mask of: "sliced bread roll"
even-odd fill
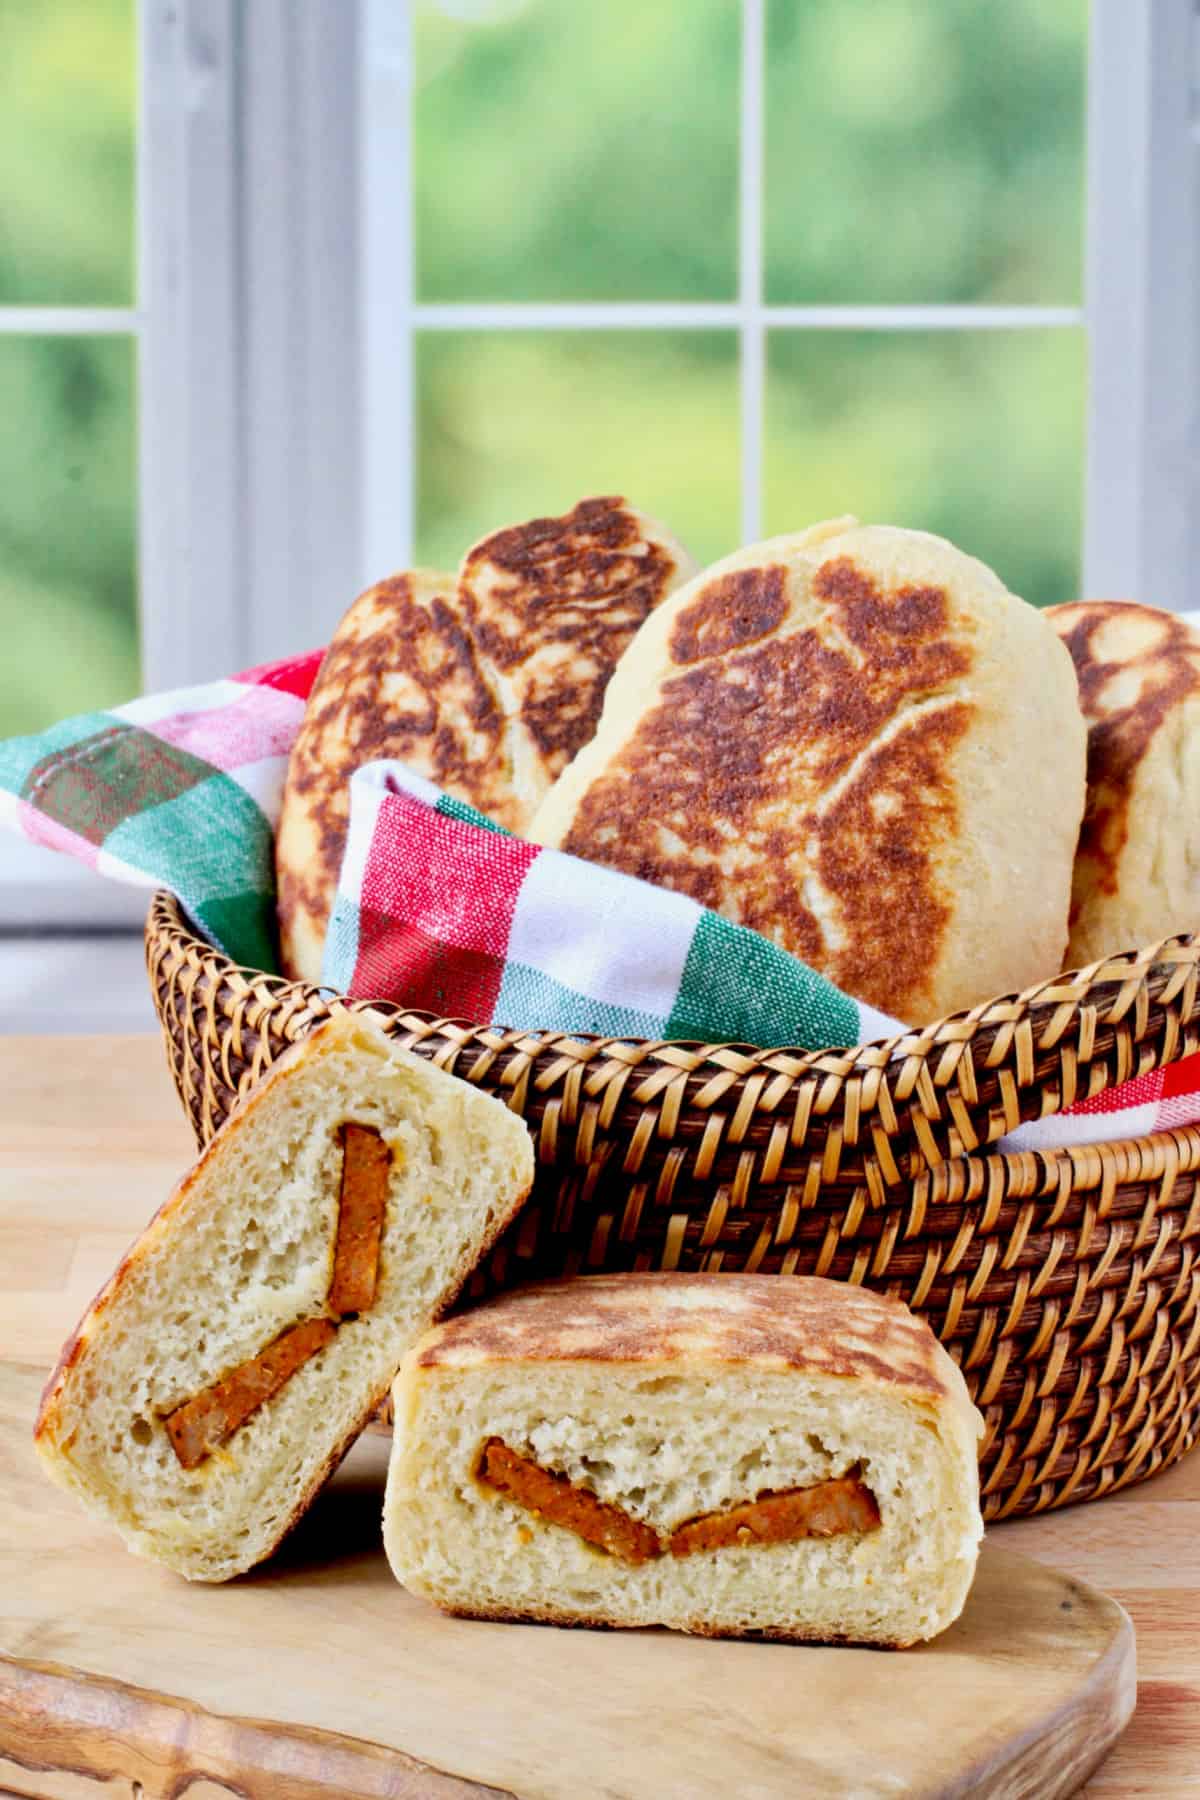
[[[1101,600],[1048,608],[1046,617],[1060,635],[1074,661],[1088,737],[1087,802],[1074,870],[1068,962],[1076,967],[1149,944],[1174,933],[1200,931],[1200,634],[1183,618],[1134,603]]]
[[[282,968],[291,977],[317,981],[348,827],[350,776],[359,765],[382,757],[401,761],[511,830],[521,832],[554,779],[596,728],[607,679],[644,618],[696,567],[687,553],[664,529],[618,497],[584,499],[566,516],[538,519],[496,532],[466,553],[458,579],[420,571],[395,576],[362,594],[343,619],[322,662],[290,760],[275,847]]]
[[[406,1349],[445,1308],[528,1191],[534,1174],[531,1141],[523,1121],[496,1100],[394,1045],[376,1015],[339,1013],[281,1059],[233,1114],[136,1243],[82,1320],[46,1389],[36,1429],[36,1445],[52,1477],[117,1528],[131,1549],[195,1580],[219,1581],[246,1570],[269,1553],[303,1511],[384,1395]]]
[[[553,787],[526,834],[534,840],[675,889],[767,936],[876,1008],[915,1024],[1051,975],[1063,966],[1073,857],[1084,800],[1084,731],[1070,659],[1051,627],[983,565],[930,534],[843,520],[738,551],[673,594],[640,629],[610,680],[599,730]]]
[[[690,1632],[903,1646],[934,1635],[958,1616],[971,1584],[981,1534],[976,1443],[983,1426],[958,1369],[927,1327],[898,1302],[814,1277],[670,1274],[585,1277],[518,1291],[442,1324],[410,1351],[393,1388],[396,1428],[385,1503],[385,1543],[393,1571],[405,1586],[449,1611],[473,1616],[621,1626],[664,1625]]]

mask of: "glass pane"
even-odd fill
[[[133,302],[136,81],[135,0],[0,0],[0,304],[125,305]]]
[[[1039,605],[1079,599],[1086,347],[1081,329],[942,333],[774,332],[769,343],[766,494],[768,531],[783,532],[848,511],[867,521],[932,530],[993,567],[1012,591]]]
[[[1081,289],[1088,0],[1011,0],[991,5],[961,0],[768,0],[766,294],[775,303],[1005,303],[1078,304]]]
[[[607,0],[597,5],[565,0],[420,0],[415,6],[417,90],[415,109],[417,289],[421,301],[507,301],[729,299],[736,291],[739,40],[739,0]]]
[[[135,528],[134,349],[129,339],[0,336],[0,642],[0,736],[31,732],[66,714],[117,703],[134,695],[139,688]]]
[[[503,525],[563,510],[585,494],[622,494],[672,529],[699,559],[713,559],[736,545],[739,519],[737,344],[733,332],[425,333],[418,335],[420,435],[418,562],[451,570],[478,536]]]

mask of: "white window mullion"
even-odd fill
[[[236,12],[233,0],[144,0],[141,17],[141,165],[144,175],[139,224],[140,305],[146,314],[140,357],[140,582],[144,680],[149,689],[181,685],[234,669],[244,657],[241,563],[240,411],[238,382]]]
[[[1195,0],[1163,0],[1131,5],[1128,0],[1093,0],[1089,94],[1087,313],[1089,328],[1090,394],[1084,589],[1093,597],[1131,598],[1177,611],[1200,606],[1200,437],[1196,420],[1200,382],[1200,149],[1196,51],[1200,31]]]
[[[412,322],[420,330],[684,330],[739,329],[752,312],[767,326],[827,330],[912,331],[962,331],[1073,328],[1084,323],[1083,308],[958,304],[835,305],[744,305],[738,302],[678,302],[418,303],[411,307]]]
[[[357,8],[338,0],[256,0],[242,9],[239,67],[240,209],[238,276],[242,324],[240,359],[243,410],[240,444],[245,660],[257,663],[324,643],[354,593],[358,582],[360,481],[358,403]]]
[[[363,484],[361,409],[361,360],[360,155],[361,7],[342,0],[323,0],[300,9],[286,0],[291,18],[301,9],[310,29],[298,31],[297,114],[301,124],[301,149],[297,159],[305,213],[303,260],[305,305],[304,336],[308,368],[306,428],[299,447],[303,460],[303,501],[309,522],[306,638],[309,648],[325,642],[361,585]]]
[[[1088,328],[1089,398],[1083,587],[1087,595],[1151,599],[1141,593],[1141,521],[1145,473],[1146,299],[1145,275],[1151,18],[1148,6],[1095,0],[1092,8],[1088,103],[1088,194],[1085,257]]]
[[[1200,8],[1195,0],[1155,0],[1148,10],[1153,24],[1149,118],[1147,257],[1144,272],[1147,292],[1146,477],[1142,523],[1141,587],[1134,596],[1178,611],[1200,606],[1200,191]]]
[[[758,541],[762,535],[763,502],[762,489],[766,371],[766,327],[763,306],[763,217],[765,197],[765,0],[742,0],[739,203],[740,416],[741,534],[744,545]]]
[[[309,527],[292,480],[298,435],[305,429],[304,392],[310,372],[302,359],[308,347],[298,318],[303,302],[303,242],[299,234],[296,156],[301,147],[291,126],[295,89],[295,55],[280,0],[255,0],[242,14],[241,77],[249,99],[244,109],[242,148],[243,228],[240,292],[243,315],[245,506],[245,584],[255,642],[246,646],[246,663],[266,659],[264,640],[277,625],[282,595],[290,593],[307,554]],[[299,610],[305,611],[301,585]]]
[[[0,334],[96,336],[133,334],[138,331],[143,321],[143,315],[135,308],[73,306],[0,306]]]
[[[411,6],[404,0],[362,0],[361,123],[361,327],[362,461],[364,490],[361,583],[410,565],[414,556],[417,453],[415,361],[412,103],[414,76]]]
[[[143,0],[144,142],[141,520],[144,670],[149,688],[196,682],[321,643],[352,595],[359,575],[357,120],[355,114],[358,9],[339,0],[260,0],[246,8],[231,0]]]
[[[1078,307],[937,303],[933,304],[766,306],[763,314],[770,325],[826,330],[901,331],[991,331],[1075,328],[1084,322],[1083,309]]]

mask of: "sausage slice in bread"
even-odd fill
[[[957,1366],[924,1323],[897,1302],[843,1283],[788,1276],[648,1274],[584,1277],[516,1291],[438,1326],[408,1353],[394,1388],[396,1429],[385,1504],[385,1546],[402,1584],[453,1613],[573,1624],[666,1625],[692,1633],[904,1645],[936,1635],[959,1615],[972,1580],[982,1527],[978,1501],[977,1438],[983,1427]]]

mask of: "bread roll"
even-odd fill
[[[1073,968],[1147,945],[1174,933],[1200,930],[1200,635],[1182,618],[1142,605],[1103,600],[1048,608],[1046,615],[1073,656],[1088,735],[1087,804],[1075,862],[1068,961]]]
[[[455,577],[414,570],[379,583],[358,598],[342,620],[325,654],[290,756],[275,844],[281,967],[288,977],[319,981],[326,930],[335,895],[349,821],[349,780],[356,767],[381,757],[402,761],[506,823],[513,798],[510,761],[505,752],[503,722],[496,698],[458,611]]]
[[[669,1274],[585,1277],[517,1291],[437,1327],[409,1352],[393,1389],[396,1426],[385,1504],[385,1545],[394,1573],[405,1586],[453,1613],[571,1624],[664,1625],[696,1633],[902,1645],[933,1636],[959,1615],[971,1583],[982,1527],[978,1503],[977,1438],[983,1427],[958,1369],[925,1324],[894,1300],[817,1278]]]
[[[487,1246],[516,1211],[533,1178],[531,1139],[521,1119],[496,1100],[394,1045],[375,1015],[340,1013],[281,1059],[230,1118],[127,1255],[69,1340],[43,1399],[35,1441],[51,1476],[118,1529],[131,1549],[195,1580],[219,1581],[244,1571],[267,1555],[298,1517],[382,1398],[407,1347],[452,1299]]]
[[[741,550],[679,589],[639,630],[608,685],[599,731],[552,788],[529,829],[530,838],[683,892],[798,955],[858,999],[917,1024],[1053,974],[1063,965],[1073,856],[1084,800],[1084,732],[1070,659],[1041,614],[1008,593],[992,572],[936,536],[843,519]]]
[[[468,551],[458,578],[421,571],[397,575],[369,590],[354,603],[336,632],[319,672],[290,760],[275,848],[282,968],[291,977],[317,981],[348,826],[350,776],[362,763],[385,757],[404,763],[513,831],[521,832],[555,777],[595,729],[605,687],[616,661],[650,611],[695,569],[689,555],[665,530],[619,498],[592,498],[562,517],[538,519],[497,532]]]

